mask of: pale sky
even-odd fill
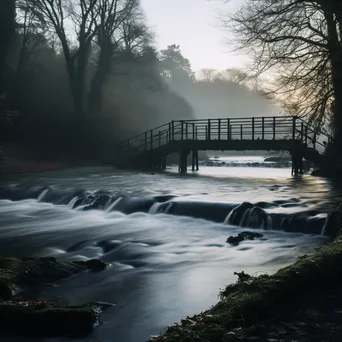
[[[233,67],[242,67],[248,62],[248,58],[242,54],[239,55],[235,52],[231,52],[232,46],[228,45],[226,40],[230,33],[220,28],[219,13],[233,11],[239,4],[240,0],[232,0],[227,4],[223,4],[223,0],[141,0],[142,7],[144,8],[147,18],[149,27],[154,31],[155,35],[156,47],[162,49],[172,44],[180,45],[180,48],[184,56],[190,60],[193,71],[196,72],[203,68],[225,69]]]

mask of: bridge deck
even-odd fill
[[[326,143],[330,142],[331,137],[320,132],[304,121],[296,117],[279,117],[272,117],[227,118],[200,120],[188,120],[172,121],[167,124],[145,132],[122,142],[116,148],[116,164],[143,167],[164,168],[166,164],[165,159],[168,154],[179,153],[180,171],[185,172],[188,154],[193,151],[193,170],[195,162],[198,165],[198,151],[213,150],[229,151],[259,150],[290,151],[296,164],[297,155],[300,161],[303,157],[319,165],[323,161],[323,157],[316,148],[320,146],[324,150]],[[295,173],[301,166],[299,161],[296,167]]]

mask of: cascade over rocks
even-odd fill
[[[271,228],[272,222],[270,215],[263,209],[248,202],[243,202],[242,204],[234,208],[229,214],[225,222],[232,225],[243,227],[256,228]]]
[[[228,216],[227,223],[233,225],[237,226],[241,223],[244,216],[247,210],[248,210],[254,207],[253,206],[251,203],[247,202],[243,202],[243,203],[232,210]]]

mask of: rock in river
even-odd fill
[[[226,242],[232,245],[236,246],[241,242],[245,240],[254,240],[255,238],[259,238],[263,237],[263,235],[259,233],[253,232],[245,231],[241,233],[240,233],[236,236],[230,236],[227,240]]]

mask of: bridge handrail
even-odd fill
[[[270,117],[249,117],[227,118],[205,119],[174,120],[165,124],[144,132],[122,141],[117,144],[117,150],[122,153],[142,153],[145,151],[150,151],[176,141],[189,140],[216,140],[233,140],[237,135],[240,140],[245,140],[247,135],[250,140],[271,140],[276,140],[277,136],[281,135],[283,139],[287,139],[298,140],[305,144],[312,143],[314,148],[316,148],[316,143],[324,147],[327,146],[317,140],[317,130],[315,130],[301,118],[294,116],[274,116]],[[322,132],[321,134],[330,140],[330,136]]]

